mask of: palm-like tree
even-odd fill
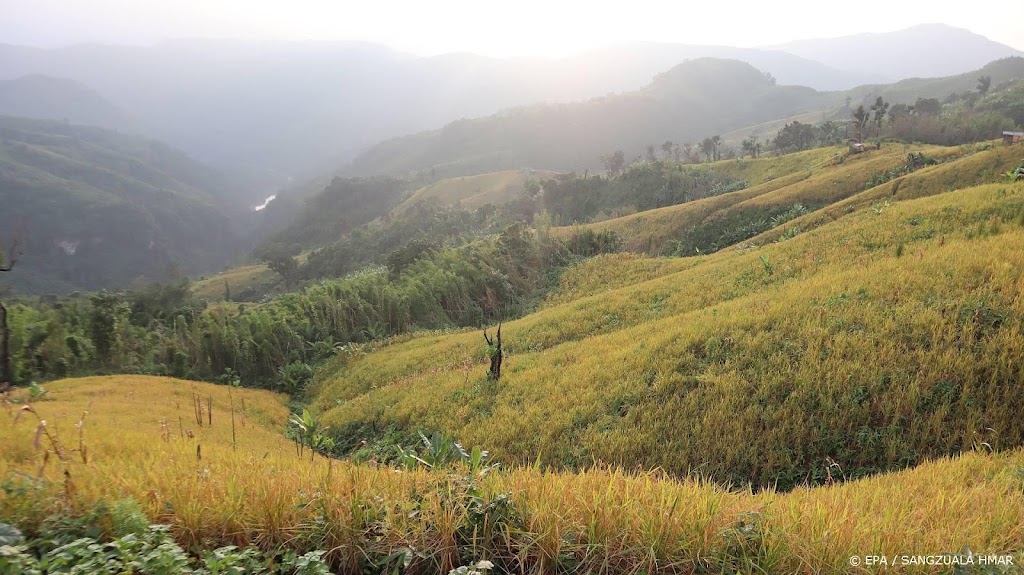
[[[863,134],[863,130],[867,123],[870,117],[870,113],[866,111],[863,105],[859,105],[857,109],[852,113],[858,141],[862,140]]]

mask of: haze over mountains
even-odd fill
[[[937,24],[923,24],[899,32],[883,33],[869,33],[831,39],[817,39],[794,41],[773,48],[814,60],[850,73],[872,75],[881,80],[889,82],[907,78],[949,76],[979,68],[994,60],[1010,56],[1024,56],[1024,52],[990,40],[968,30]]]
[[[445,177],[524,167],[557,170],[600,170],[601,157],[619,148],[631,158],[643,156],[648,145],[658,148],[665,142],[694,144],[714,134],[722,134],[782,118],[800,117],[805,123],[832,119],[845,124],[852,110],[846,107],[847,97],[854,108],[863,101],[867,107],[879,96],[894,103],[913,104],[918,97],[943,99],[951,94],[973,90],[979,75],[988,75],[996,84],[1024,76],[1024,58],[1005,58],[973,72],[944,78],[907,80],[887,85],[869,85],[842,92],[820,92],[806,87],[778,85],[751,65],[739,61],[706,58],[687,61],[656,77],[652,83],[640,90],[576,103],[524,107],[481,118],[454,122],[442,128],[384,142],[356,157],[346,173],[361,175],[385,173],[410,174],[431,170]],[[751,131],[764,139],[774,135],[774,131],[754,127]]]
[[[237,218],[245,216],[231,205],[232,185],[219,174],[164,144],[97,128],[52,121],[0,116],[0,228],[5,234],[18,233],[24,250],[24,264],[8,279],[17,290],[30,293],[60,293],[78,289],[118,288],[141,277],[153,282],[176,279],[182,275],[213,271],[242,252],[244,233]]]
[[[632,91],[649,84],[653,77],[692,57],[738,58],[775,77],[778,83],[832,90],[912,76],[948,75],[973,70],[996,58],[1020,54],[1016,50],[948,26],[934,25],[881,35],[866,41],[857,37],[792,43],[781,50],[656,43],[622,44],[562,59],[497,59],[462,53],[420,58],[366,43],[302,43],[208,40],[175,40],[148,47],[84,45],[56,49],[0,45],[0,80],[13,80],[28,75],[47,75],[53,82],[73,80],[110,103],[86,107],[75,101],[55,102],[51,117],[112,128],[127,128],[167,141],[199,159],[249,178],[252,204],[291,179],[310,177],[338,167],[380,140],[439,127],[455,119],[482,116],[517,105],[578,101],[615,92]],[[26,106],[9,104],[0,95],[0,114],[22,115]],[[44,94],[53,90],[42,84],[36,88]],[[105,114],[96,114],[99,107],[110,108]]]
[[[979,74],[989,75],[996,86],[1024,75],[1024,62],[1015,50],[958,29],[936,24],[873,37],[793,43],[793,51],[659,43],[621,44],[562,59],[500,59],[467,54],[416,57],[367,43],[302,43],[180,39],[147,47],[82,45],[52,50],[0,44],[0,113],[4,138],[0,153],[1,227],[8,230],[29,218],[38,223],[27,237],[28,262],[16,282],[17,290],[40,292],[122,286],[136,278],[167,279],[177,270],[199,274],[233,262],[249,247],[279,230],[302,225],[301,214],[340,221],[361,212],[331,199],[331,191],[350,189],[345,181],[330,183],[332,175],[414,177],[416,181],[389,180],[388,195],[367,218],[379,217],[419,186],[443,177],[528,169],[563,171],[600,169],[600,156],[622,148],[632,160],[651,145],[694,143],[709,135],[754,133],[768,139],[786,119],[846,121],[852,106],[882,96],[896,104],[972,90]],[[883,84],[890,75],[922,76],[939,73],[960,75]],[[329,226],[301,230],[328,243],[338,234]],[[257,215],[247,211],[284,187],[288,190]],[[862,49],[864,66],[856,51],[864,43],[884,47],[886,58]],[[957,58],[948,57],[947,45],[957,45]]]

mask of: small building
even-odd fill
[[[1002,134],[1004,143],[1009,144],[1024,143],[1024,132],[1010,131],[1004,131]]]

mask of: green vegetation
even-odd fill
[[[529,106],[482,118],[454,122],[441,129],[386,141],[358,156],[349,171],[354,174],[390,173],[399,175],[432,172],[444,177],[529,167],[582,172],[618,164],[655,156],[664,142],[676,142],[680,151],[671,153],[687,161],[714,160],[739,155],[754,155],[760,136],[764,153],[774,135],[789,125],[789,133],[773,147],[783,153],[820,145],[832,145],[859,134],[853,127],[846,129],[856,108],[865,109],[860,137],[876,137],[881,130],[874,119],[900,117],[912,106],[925,113],[932,102],[942,112],[905,122],[896,121],[889,135],[900,139],[943,145],[955,145],[997,137],[999,130],[1021,125],[1020,80],[1024,78],[1024,58],[1012,57],[991,63],[980,70],[951,77],[906,80],[892,84],[863,86],[843,92],[817,92],[808,88],[776,85],[772,78],[741,62],[708,58],[690,60],[655,78],[650,85],[638,91],[569,104]],[[990,78],[990,88],[983,92],[977,89],[979,75]],[[872,110],[881,97],[885,110]],[[716,133],[728,135],[713,142]],[[619,158],[607,152],[619,149]]]
[[[302,248],[314,247],[335,241],[341,236],[387,213],[401,202],[408,192],[409,182],[394,178],[378,177],[374,178],[350,179],[334,178],[324,190],[308,198],[299,214],[287,227],[270,238],[260,251],[265,254],[283,251],[295,256]]]
[[[442,129],[391,140],[378,145],[356,158],[350,171],[355,174],[387,173],[410,174],[428,170],[445,177],[527,167],[563,171],[599,168],[598,158],[619,146],[631,160],[656,143],[696,141],[715,131],[728,131],[805,111],[820,110],[829,98],[808,88],[775,85],[771,78],[748,64],[733,60],[700,58],[683,63],[657,77],[643,90],[571,104],[543,105],[518,108],[489,117],[453,122]]]
[[[65,293],[72,290],[122,286],[140,277],[155,281],[218,268],[242,250],[241,234],[234,228],[225,206],[227,187],[216,174],[163,144],[103,130],[50,121],[0,117],[0,227],[5,234],[20,233],[25,252],[23,264],[9,279],[9,285],[20,291],[31,293]]]
[[[442,205],[457,203],[469,209],[477,209],[489,204],[497,206],[505,204],[523,195],[530,182],[550,178],[558,175],[553,172],[523,169],[525,170],[510,170],[464,177],[444,179],[421,188],[394,210],[396,214],[404,214],[414,207],[417,203],[435,200]]]
[[[632,213],[678,204],[742,189],[747,186],[747,182],[710,168],[686,165],[670,159],[640,162],[630,165],[620,174],[609,177],[570,174],[543,181],[542,206],[559,221],[567,223],[608,219]]]

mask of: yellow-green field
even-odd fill
[[[522,193],[526,180],[541,180],[556,176],[555,172],[540,170],[508,170],[478,175],[445,179],[419,189],[413,195],[394,210],[398,214],[403,214],[416,204],[429,199],[435,199],[444,205],[458,203],[467,208],[474,209],[489,203],[497,205],[507,202]]]
[[[252,288],[258,289],[271,283],[277,275],[264,264],[257,264],[228,269],[218,274],[193,282],[192,289],[196,296],[211,302],[225,300],[225,281],[232,293],[238,294],[247,289]]]
[[[777,157],[723,161],[710,164],[712,168],[735,178],[746,180],[751,186],[743,190],[686,203],[633,214],[587,225],[596,231],[613,230],[622,236],[628,250],[658,253],[673,238],[698,225],[723,219],[734,213],[747,209],[798,204],[832,207],[803,217],[806,222],[831,213],[831,219],[878,200],[902,200],[994,181],[1021,162],[1020,146],[1005,146],[986,143],[973,146],[951,147],[887,144],[882,149],[846,156],[846,148],[825,148]],[[922,169],[874,188],[872,193],[865,193],[865,183],[875,175],[903,164],[911,152],[920,152],[946,162]],[[556,237],[565,237],[573,233],[574,227],[564,227],[551,230]]]
[[[359,573],[369,560],[412,549],[409,573],[444,573],[469,559],[489,559],[513,573],[648,573],[739,572],[760,573],[935,572],[932,567],[850,569],[850,556],[976,552],[1004,554],[1024,550],[1024,452],[970,452],[956,458],[933,461],[912,470],[823,487],[795,489],[789,493],[734,491],[698,480],[675,480],[658,472],[632,473],[602,466],[578,473],[544,471],[533,466],[498,471],[470,480],[462,467],[446,471],[401,470],[300,456],[281,435],[287,414],[281,395],[154,377],[118,376],[54,381],[45,400],[32,403],[33,412],[21,411],[18,395],[0,417],[0,473],[13,486],[19,476],[45,478],[45,486],[19,494],[10,489],[0,493],[0,516],[31,533],[46,512],[82,513],[99,500],[136,499],[153,521],[169,524],[177,541],[190,549],[227,544],[329,550],[327,556],[340,573]],[[192,405],[193,395],[213,400],[213,425],[197,425]],[[61,461],[45,435],[34,445],[39,416],[62,447],[67,461]],[[232,440],[231,417],[233,401],[237,441]],[[86,412],[81,432],[75,426]]]
[[[719,480],[796,483],[828,456],[858,473],[904,465],[985,442],[1019,446],[1024,429],[1014,412],[1024,406],[1015,385],[1024,364],[1024,298],[1024,185],[994,184],[860,211],[781,243],[663,264],[613,256],[591,261],[579,273],[569,273],[564,293],[552,295],[553,306],[504,326],[507,374],[498,385],[485,380],[483,339],[476,333],[423,337],[342,362],[315,387],[328,424],[351,441],[375,428],[438,429],[524,464],[536,458],[553,465],[583,466],[596,459],[625,466],[661,466],[676,474],[699,470]]]

